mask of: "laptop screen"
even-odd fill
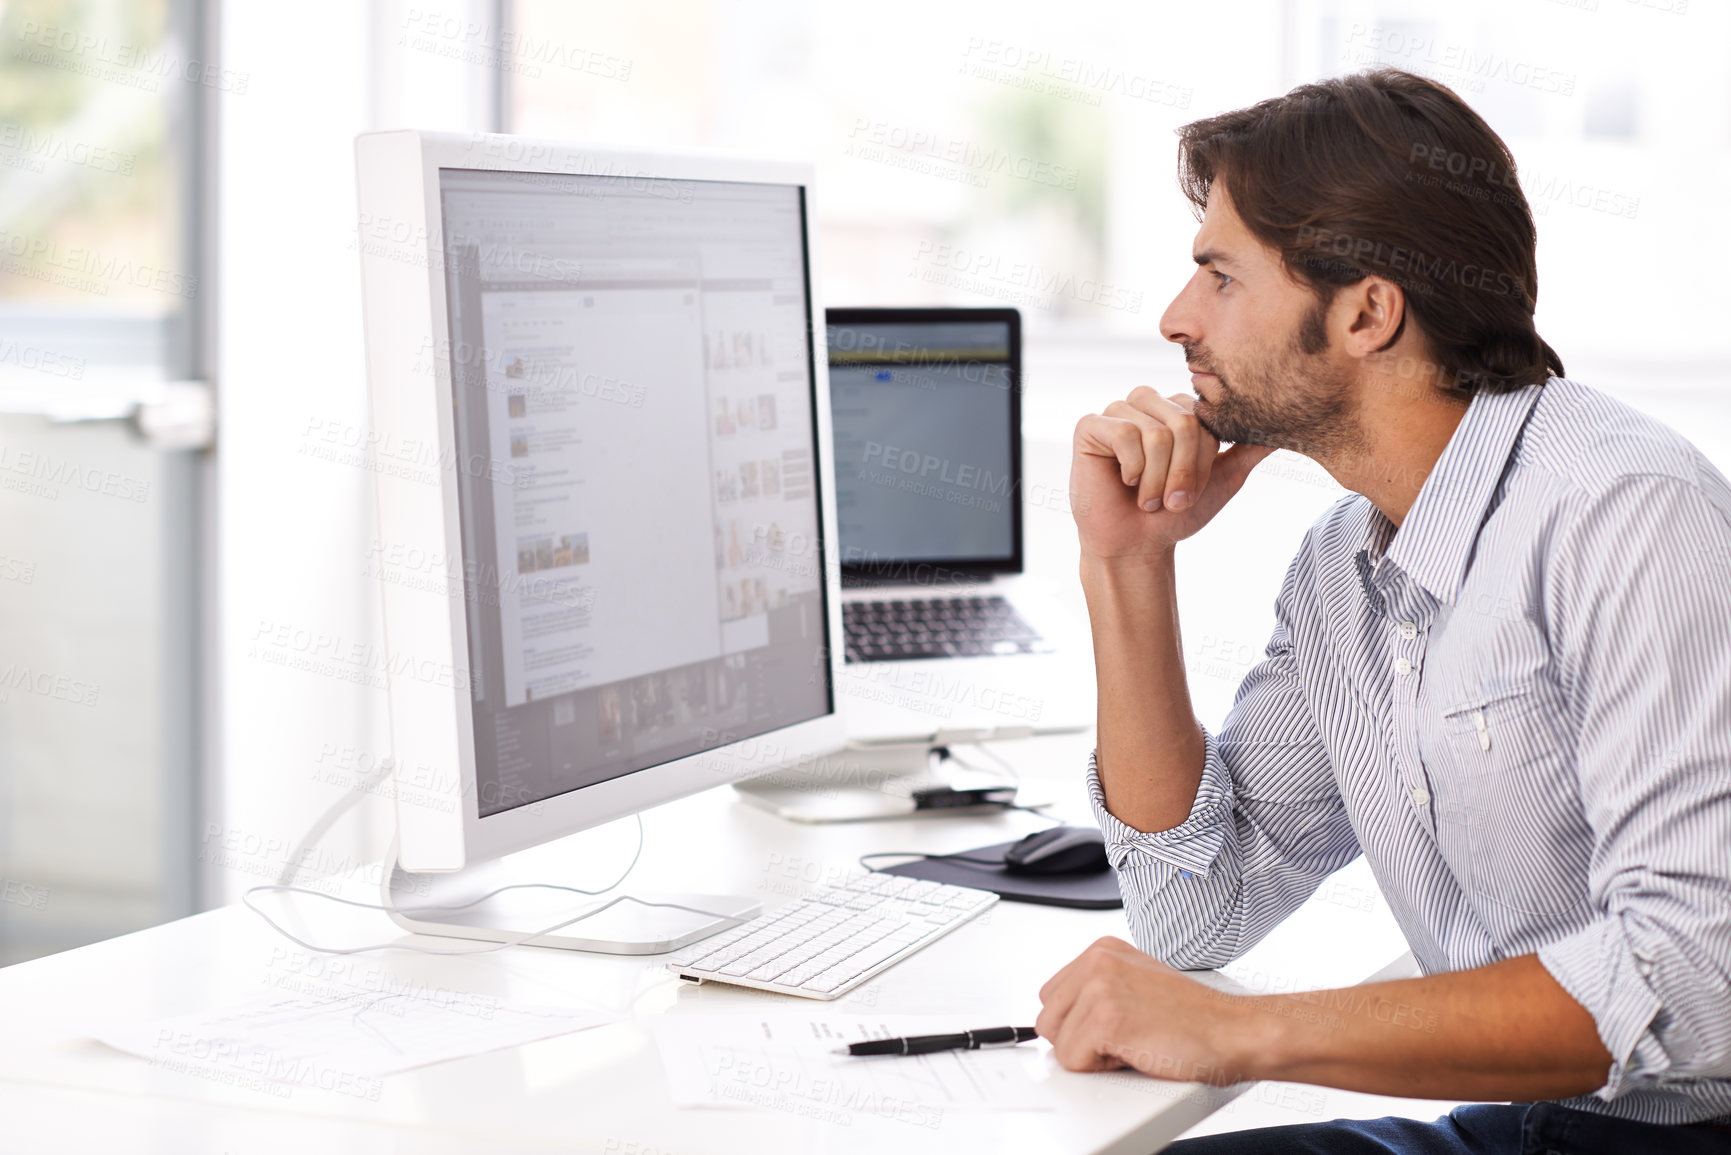
[[[1020,382],[1019,316],[1014,309],[828,310],[828,351],[840,556],[844,569],[857,575],[874,574],[894,580],[913,563],[932,563],[965,574],[1021,571],[1019,386]]]

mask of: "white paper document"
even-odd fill
[[[378,1078],[438,1062],[527,1043],[616,1021],[623,1016],[601,1011],[513,1004],[488,996],[446,999],[358,990],[352,994],[275,995],[246,1004],[110,1029],[97,1035],[101,1042],[164,1067],[205,1076],[320,1088],[375,1098]]]
[[[836,1049],[865,1039],[955,1032],[958,1024],[947,1018],[900,1016],[814,1018],[796,1015],[713,1015],[663,1015],[648,1024],[657,1038],[674,1103],[686,1107],[728,1107],[785,1111],[814,1118],[876,1117],[936,1127],[946,1111],[976,1109],[1050,1110],[1053,1105],[1045,1082],[1049,1068],[1044,1042],[972,1051],[954,1051],[915,1056],[853,1057],[835,1054]]]

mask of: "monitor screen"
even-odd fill
[[[836,480],[837,530],[843,566],[894,572],[900,563],[916,561],[951,564],[1018,562],[1014,327],[1008,318],[860,321],[847,311],[832,311],[827,332]]]
[[[816,460],[817,435],[804,196],[800,186],[448,169],[439,170],[455,438],[479,814],[486,816],[832,712]]]

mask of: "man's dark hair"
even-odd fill
[[[1299,86],[1284,96],[1192,123],[1180,129],[1179,183],[1200,216],[1217,179],[1252,234],[1279,252],[1288,271],[1326,306],[1339,288],[1375,274],[1403,288],[1408,312],[1428,341],[1439,385],[1455,394],[1507,391],[1565,374],[1560,357],[1538,335],[1533,323],[1537,287],[1535,223],[1507,148],[1486,122],[1449,88],[1409,72],[1384,68]],[[1316,313],[1299,335],[1307,352],[1319,352],[1325,337]]]

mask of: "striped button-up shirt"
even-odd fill
[[[1425,974],[1474,967],[1529,953],[1591,1014],[1613,1059],[1605,1086],[1566,1105],[1666,1124],[1731,1117],[1731,485],[1695,448],[1670,429],[1578,383],[1555,377],[1542,386],[1474,398],[1398,531],[1364,496],[1345,496],[1309,530],[1280,588],[1267,656],[1246,677],[1218,734],[1206,731],[1202,781],[1189,817],[1165,832],[1137,832],[1110,814],[1092,761],[1088,783],[1139,947],[1178,968],[1220,967],[1253,945],[1336,870],[1363,853]]]

